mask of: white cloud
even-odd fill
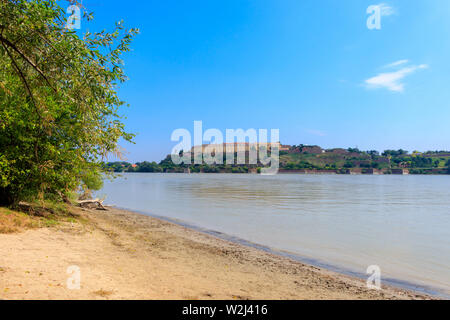
[[[381,73],[369,79],[365,80],[366,87],[371,89],[384,88],[394,92],[404,92],[404,84],[402,80],[407,76],[411,74],[420,69],[425,69],[429,66],[425,64],[421,64],[416,66],[416,65],[405,67],[393,72]],[[407,63],[407,60],[400,60],[387,66],[398,66]]]
[[[404,60],[400,60],[384,66],[384,68],[390,68],[398,66],[405,64],[409,62],[409,60],[405,59]]]
[[[396,12],[394,8],[390,6],[385,3],[378,4],[379,8],[380,6],[381,15],[384,16],[389,16],[395,14]]]

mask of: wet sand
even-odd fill
[[[76,209],[84,223],[64,223],[54,227],[34,229],[12,234],[0,234],[0,299],[7,299],[427,299],[431,297],[425,295],[389,286],[383,286],[382,290],[367,289],[365,281],[305,264],[260,250],[227,241],[175,224],[155,218],[119,209],[104,211]],[[67,280],[72,276],[66,272],[69,266],[77,266],[80,271],[80,289],[67,289]]]

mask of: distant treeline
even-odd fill
[[[362,151],[356,148],[342,149],[338,148],[325,150],[317,146],[294,145],[289,147],[289,150],[280,151],[280,171],[284,172],[307,171],[323,171],[341,173],[380,173],[389,174],[398,169],[405,169],[412,174],[441,174],[450,173],[450,151],[432,151],[421,153],[415,151],[411,153],[405,150],[386,150],[381,153],[375,150],[367,151]],[[177,165],[172,162],[171,157],[167,157],[159,163],[146,161],[133,164],[126,162],[111,162],[102,164],[106,170],[116,172],[181,172],[228,173],[258,173],[263,165],[259,164],[226,164],[228,163],[211,165],[205,164],[183,164]],[[248,152],[245,157],[248,161]]]

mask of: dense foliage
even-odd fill
[[[117,96],[116,85],[126,80],[122,68],[121,53],[128,51],[133,36],[137,33],[136,29],[125,30],[121,23],[117,23],[113,32],[86,33],[81,37],[76,31],[65,28],[66,21],[65,12],[54,0],[0,0],[0,204],[10,204],[23,199],[51,197],[59,197],[85,185],[98,185],[100,161],[111,153],[118,153],[118,142],[121,138],[129,142],[133,136],[125,131],[117,109],[124,104]],[[88,21],[93,16],[85,15]]]

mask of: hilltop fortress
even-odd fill
[[[237,142],[232,143],[212,144],[205,144],[193,147],[185,153],[198,154],[196,153],[218,152],[222,149],[222,153],[243,152],[258,151],[263,149],[270,151],[274,148],[278,148],[279,151],[289,151],[292,146],[284,145],[280,144],[280,142],[268,143],[259,143]]]

